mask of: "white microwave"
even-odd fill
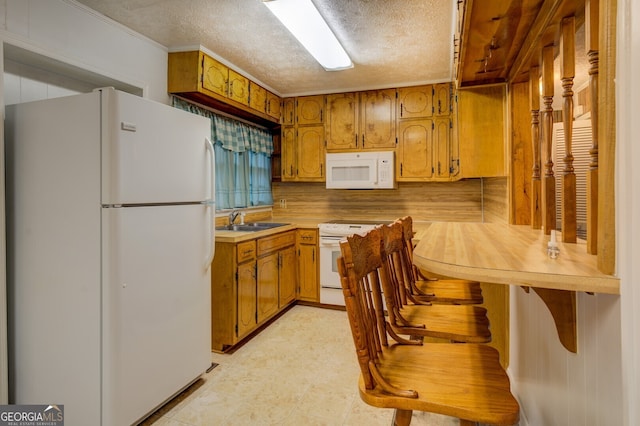
[[[395,188],[394,151],[367,152],[329,153],[326,154],[326,188],[333,189],[391,189]]]

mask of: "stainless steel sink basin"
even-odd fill
[[[262,222],[250,222],[252,223],[238,224],[220,226],[216,227],[216,230],[234,231],[249,232],[255,232],[274,228],[282,226],[289,225],[288,223]]]

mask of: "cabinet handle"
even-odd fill
[[[356,134],[354,135],[355,139],[355,145],[357,149],[358,143],[358,135]]]
[[[400,111],[401,109],[400,113],[400,117],[403,117],[403,105],[401,102],[400,108],[401,106]]]
[[[315,247],[312,251],[312,260],[315,264]]]
[[[438,100],[438,113],[440,114],[442,113],[441,104],[441,100]]]
[[[365,143],[365,137],[363,132],[362,137],[362,146],[364,149]]]

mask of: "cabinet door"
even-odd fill
[[[396,178],[400,181],[423,180],[430,179],[433,175],[433,143],[432,139],[433,129],[432,130],[433,122],[428,120],[410,120],[399,122],[398,135],[397,163]]]
[[[257,260],[257,323],[260,324],[278,311],[278,284],[279,274],[278,261],[279,259],[277,251]]]
[[[324,121],[324,95],[316,95],[310,96],[300,97],[296,99],[296,119],[298,125],[303,125],[322,124]]]
[[[281,179],[284,181],[290,181],[295,180],[296,176],[297,161],[296,154],[297,149],[296,148],[297,141],[295,128],[292,126],[285,126],[282,128],[281,143],[281,167],[282,172]]]
[[[282,125],[295,125],[295,98],[285,98],[282,102]]]
[[[434,85],[434,98],[433,100],[434,114],[438,116],[449,116],[451,112],[450,110],[451,100],[451,87],[450,83],[443,83]]]
[[[361,93],[360,96],[361,123],[360,128],[360,147],[366,149],[395,148],[396,142],[396,93],[395,89],[387,89],[389,90],[370,91]]]
[[[281,115],[281,99],[273,93],[266,91],[266,114],[274,118],[280,119]]]
[[[339,94],[328,95],[326,100],[327,106],[327,115],[325,128],[327,141],[326,150],[342,150],[355,149],[358,145],[358,95],[355,93],[343,93]]]
[[[299,127],[297,133],[297,179],[303,181],[324,181],[324,162],[325,158],[324,139],[324,126],[311,126]]]
[[[317,274],[318,274],[317,255],[318,251],[315,244],[300,244],[298,250],[299,259],[298,264],[299,269],[298,278],[299,285],[298,296],[299,299],[313,302],[319,302],[319,290]]]
[[[434,121],[433,144],[434,148],[434,178],[441,180],[449,180],[450,174],[451,157],[450,148],[451,120],[448,118],[436,118]]]
[[[253,261],[238,265],[238,277],[237,284],[238,288],[237,305],[237,338],[240,339],[255,329],[256,325],[256,311],[257,307],[256,290],[256,275],[255,271],[256,265],[254,260]]]
[[[267,93],[266,89],[265,89],[253,82],[249,80],[249,106],[253,109],[265,113],[266,111]]]
[[[506,136],[506,85],[499,85],[458,90],[458,129],[460,164],[461,176],[465,178],[506,176],[505,158]]]
[[[282,308],[295,300],[296,294],[297,275],[295,246],[291,246],[282,250],[278,253],[280,266],[279,273],[279,308]]]
[[[398,119],[404,119],[430,117],[433,115],[433,85],[427,85],[425,86],[421,86],[402,88],[398,89],[398,97],[397,101],[398,115]]]
[[[229,69],[224,65],[212,58],[204,54],[202,67],[203,65],[202,88],[222,96],[227,96]]]
[[[234,71],[229,68],[229,88],[228,97],[233,100],[247,106],[249,105],[249,80],[245,77]]]

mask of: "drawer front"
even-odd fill
[[[318,233],[316,229],[299,229],[297,232],[298,244],[308,244],[313,245],[317,244],[318,236],[317,238]]]
[[[237,255],[238,263],[242,263],[242,262],[256,258],[256,243],[254,239],[250,241],[243,242],[237,244]]]
[[[289,231],[272,236],[259,239],[257,243],[258,247],[258,256],[261,256],[267,253],[295,244],[295,231]]]

